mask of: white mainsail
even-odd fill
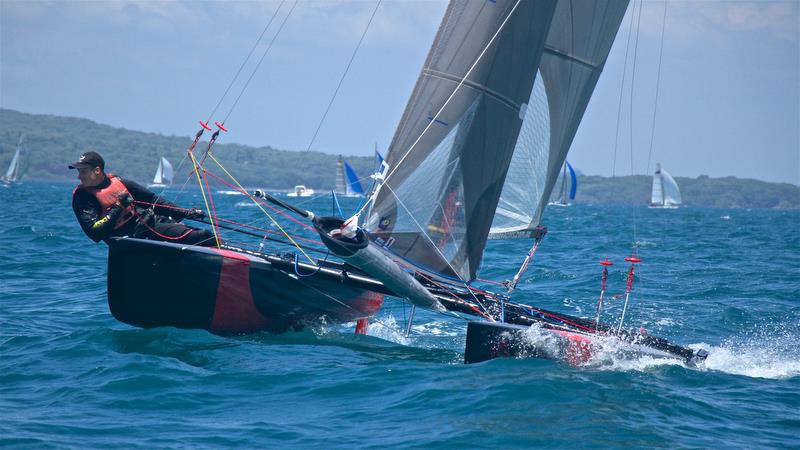
[[[173,177],[173,168],[171,164],[165,157],[161,157],[157,170],[154,177],[152,186],[166,186],[171,185]]]
[[[662,169],[660,163],[657,163],[655,172],[653,178],[653,182],[651,194],[651,206],[656,207],[676,207],[682,204],[681,194],[677,184],[673,177],[667,171]]]
[[[23,166],[21,156],[22,146],[24,138],[24,135],[20,135],[15,152],[4,176],[0,177],[0,181],[10,184],[18,181],[22,178],[23,172]]]

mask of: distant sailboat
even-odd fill
[[[20,135],[20,136],[14,155],[4,176],[0,176],[0,183],[7,186],[20,181],[24,175],[24,172],[26,168],[21,157],[21,152],[24,135]]]
[[[335,191],[338,196],[351,197],[359,197],[364,195],[364,191],[359,179],[354,169],[340,156],[337,162],[337,168],[335,186]]]
[[[571,201],[575,199],[577,187],[577,181],[575,172],[571,165],[567,162],[565,162],[562,173],[559,193],[557,199],[549,204],[555,206],[569,206]],[[569,171],[569,181],[567,181],[567,174]],[[569,190],[566,188],[569,183]]]
[[[147,186],[152,189],[164,188],[172,184],[173,174],[173,168],[171,164],[165,157],[161,157],[155,176],[154,175],[153,183]]]
[[[672,176],[666,171],[661,168],[660,163],[657,163],[653,179],[650,208],[663,208],[672,209],[677,208],[682,204],[681,195],[677,184]]]

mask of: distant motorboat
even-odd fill
[[[159,164],[152,183],[148,185],[148,188],[153,189],[162,189],[171,185],[173,177],[173,168],[170,162],[165,157],[161,157]]]
[[[0,176],[0,183],[5,186],[9,186],[20,181],[24,175],[27,164],[23,164],[23,159],[21,158],[22,146],[24,135],[20,135],[16,149],[8,168],[6,172],[3,176]]]
[[[303,185],[297,185],[294,187],[294,191],[288,193],[287,196],[290,197],[310,197],[314,194],[314,190]]]
[[[681,195],[677,184],[673,177],[666,171],[661,168],[660,163],[657,163],[653,179],[650,208],[673,209],[678,208],[682,203]]]

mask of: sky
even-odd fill
[[[127,129],[188,137],[197,132],[199,120],[224,120],[229,131],[219,141],[302,151],[308,149],[346,155],[371,155],[374,147],[386,151],[447,5],[443,0],[382,0],[370,24],[376,1],[305,0],[269,1],[94,0],[74,1],[0,0],[0,107],[31,113],[80,117]],[[657,161],[674,176],[731,176],[800,184],[800,1],[655,0],[631,3],[567,159],[583,174],[611,176],[651,173]],[[364,38],[331,104],[330,102],[363,34]],[[237,81],[230,83],[241,66]]]

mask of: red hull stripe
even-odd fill
[[[220,278],[212,321],[210,328],[212,332],[224,334],[229,333],[243,333],[252,332],[264,329],[268,323],[268,319],[263,316],[257,309],[254,303],[251,290],[249,277],[250,259],[237,253],[224,250],[215,250],[223,256],[220,272]]]
[[[569,342],[565,355],[569,364],[573,366],[579,366],[588,363],[592,357],[592,341],[587,337],[561,330],[549,330],[566,338]]]

